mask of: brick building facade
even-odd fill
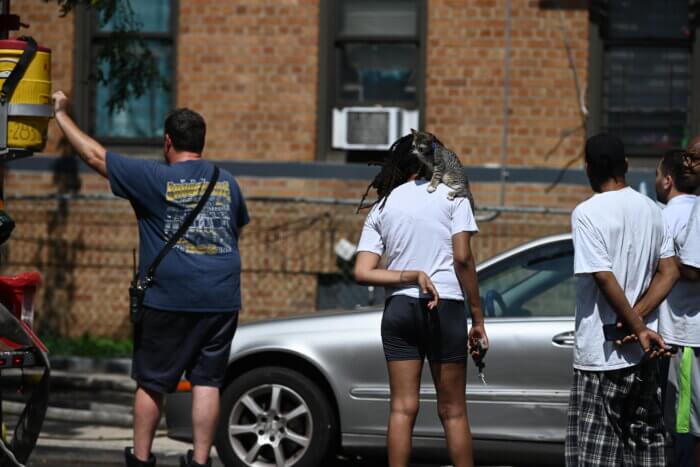
[[[218,0],[174,1],[165,1],[171,20],[154,38],[167,46],[171,84],[168,107],[187,106],[201,112],[209,124],[205,157],[219,162],[237,177],[248,199],[252,222],[242,238],[244,321],[316,310],[325,281],[339,277],[348,280],[346,267],[335,257],[334,246],[342,237],[356,243],[364,216],[344,202],[360,199],[375,169],[353,161],[370,156],[331,147],[333,92],[342,83],[335,60],[347,43],[374,41],[391,52],[394,43],[408,44],[416,58],[412,106],[419,111],[421,127],[435,133],[460,156],[472,177],[478,205],[570,209],[591,193],[581,171],[581,149],[586,133],[606,126],[598,105],[590,103],[592,72],[600,74],[594,60],[597,26],[593,7],[576,2],[540,2],[532,0],[407,0],[417,26],[403,39],[375,37],[338,40],[336,18],[346,12],[331,0]],[[39,299],[40,323],[67,334],[128,335],[126,288],[130,278],[132,251],[139,239],[129,204],[123,201],[106,199],[57,201],[29,197],[56,193],[108,195],[108,183],[75,162],[52,122],[46,153],[7,165],[5,182],[6,208],[19,224],[3,251],[3,274],[39,269],[45,280]],[[100,40],[89,13],[77,11],[62,19],[54,3],[30,0],[13,3],[13,10],[31,25],[30,33],[53,50],[53,87],[71,93],[77,120],[111,148],[150,158],[161,150],[156,138],[101,138],[95,88],[87,80],[90,68],[90,43]],[[480,259],[531,238],[568,231],[568,215],[506,213],[483,223],[474,245]],[[633,180],[649,180],[649,173],[638,172]],[[501,186],[502,167],[507,167],[507,184]],[[581,113],[584,99],[594,116]]]

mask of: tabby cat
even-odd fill
[[[427,132],[420,132],[412,129],[413,139],[412,151],[432,174],[427,190],[430,193],[434,192],[439,184],[443,183],[453,190],[448,193],[448,199],[452,200],[456,197],[466,197],[469,201],[473,211],[475,207],[474,200],[469,186],[469,182],[459,159],[456,154],[443,146],[435,136]]]

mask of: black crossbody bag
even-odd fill
[[[138,270],[135,268],[131,284],[129,288],[130,308],[130,315],[132,323],[136,324],[140,323],[143,318],[143,302],[146,290],[151,286],[157,267],[167,254],[186,232],[201,211],[208,200],[219,178],[219,168],[214,165],[214,170],[213,175],[204,193],[196,206],[187,216],[179,228],[171,237],[148,268],[143,282],[140,279]]]

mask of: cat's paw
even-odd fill
[[[447,199],[451,201],[455,199],[456,196],[456,192],[449,192],[447,195]]]
[[[433,193],[437,188],[436,186],[428,185],[427,190],[428,193]]]

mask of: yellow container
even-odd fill
[[[7,137],[7,147],[39,151],[43,150],[46,142],[48,123],[52,114],[51,95],[51,82],[50,49],[39,46],[34,57],[16,88],[9,101]],[[27,42],[16,40],[0,40],[0,89],[23,53]]]

